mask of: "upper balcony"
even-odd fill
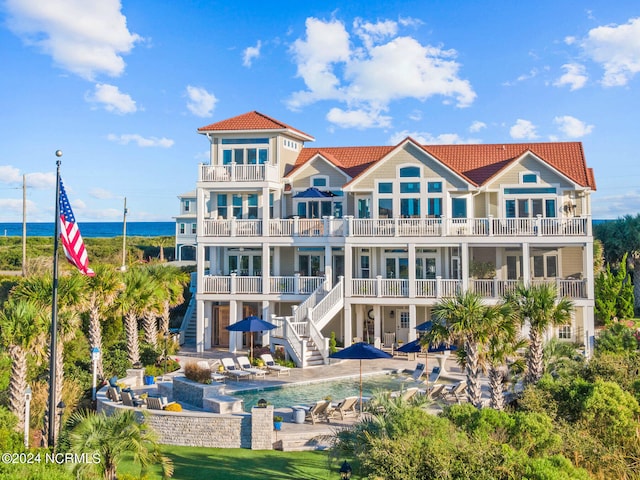
[[[201,164],[199,172],[198,182],[262,182],[267,181],[276,182],[280,182],[280,176],[277,167],[268,163],[262,164],[237,164],[234,163],[226,165],[209,165]]]
[[[205,219],[200,235],[207,237],[370,237],[516,237],[528,236],[549,237],[583,237],[592,235],[590,217],[549,218],[445,218],[407,219],[403,218],[383,219],[358,219],[351,217],[340,218],[306,219],[295,217],[291,219],[250,220],[238,219]]]

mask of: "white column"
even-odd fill
[[[344,246],[344,297],[351,297],[352,291],[352,271],[353,254],[352,246],[346,243]]]
[[[328,291],[332,288],[332,280],[333,276],[332,272],[333,268],[332,263],[332,249],[330,244],[325,245],[324,260],[325,264],[324,268],[325,274],[325,278]]]
[[[264,300],[262,302],[262,313],[261,318],[266,321],[269,322],[271,318],[271,302]],[[270,335],[269,331],[263,331],[261,337],[262,337],[261,341],[263,346],[266,346],[270,344]]]
[[[270,263],[270,247],[266,241],[262,246],[262,294],[270,294],[270,270],[271,272]],[[263,317],[262,318],[267,321],[269,317]]]
[[[409,327],[408,340],[409,342],[415,340],[417,337],[415,327],[416,327],[417,313],[416,305],[413,303],[409,303]]]
[[[241,349],[242,336],[242,332],[229,331],[229,351],[232,353],[236,353],[238,349],[238,337]],[[230,325],[238,321],[238,302],[235,300],[230,300],[229,305],[229,323]]]
[[[343,333],[344,339],[343,337],[344,346],[346,347],[351,345],[353,336],[352,331],[352,315],[351,304],[345,303],[343,311],[344,318],[343,319]]]
[[[196,330],[196,351],[200,353],[204,351],[204,345],[203,338],[204,340],[205,308],[205,302],[201,300],[197,300],[196,306],[197,308],[197,312],[196,319],[197,317]],[[198,282],[198,290],[200,287],[200,282]]]
[[[409,268],[408,277],[409,286],[408,290],[409,298],[415,298],[416,294],[416,245],[411,243],[407,245],[408,249],[408,270]]]
[[[212,301],[206,301],[202,303],[204,307],[203,328],[203,339],[204,349],[210,349],[212,345],[212,327],[213,323],[212,314]]]
[[[374,345],[380,345],[382,341],[381,333],[382,315],[381,313],[382,311],[380,306],[376,306],[374,309]]]
[[[522,243],[522,255],[523,269],[522,267],[523,274],[523,278],[524,286],[527,287],[531,284],[530,259],[530,247],[529,243]]]
[[[363,329],[364,319],[366,314],[365,310],[365,306],[359,304],[356,308],[356,337],[363,339]],[[352,340],[350,337],[349,341],[351,342]]]
[[[460,246],[460,261],[461,265],[462,289],[463,293],[467,291],[469,287],[469,248],[468,243],[464,242]]]
[[[583,270],[585,273],[585,277],[587,284],[587,298],[591,300],[595,298],[594,290],[594,286],[593,253],[593,242],[589,242],[584,245],[583,264]]]

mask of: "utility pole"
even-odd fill
[[[121,271],[126,271],[126,217],[128,212],[127,207],[126,196],[124,199],[123,228],[123,237],[122,258],[122,262]]]
[[[23,174],[23,208],[22,243],[22,276],[25,277],[27,276],[26,253],[26,174]]]

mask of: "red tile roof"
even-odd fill
[[[515,160],[529,151],[556,169],[581,186],[588,186],[595,190],[595,183],[592,170],[587,168],[581,142],[551,142],[549,143],[488,144],[438,145],[425,145],[421,147],[444,164],[476,185],[482,185]],[[320,154],[353,178],[360,174],[396,148],[398,146],[373,146],[371,147],[348,147],[304,148],[298,157],[293,169],[286,175],[289,176],[316,154]]]
[[[309,140],[313,141],[314,137],[275,119],[256,111],[252,111],[202,127],[198,128],[198,132],[205,133],[215,131],[241,131],[264,130],[289,130],[308,138]]]

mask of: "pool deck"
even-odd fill
[[[289,375],[279,375],[270,372],[262,379],[237,380],[228,378],[225,382],[225,395],[231,395],[238,391],[274,387],[293,384],[306,384],[341,379],[351,378],[357,381],[360,376],[360,360],[332,360],[330,365],[308,367],[303,369],[292,368]],[[353,425],[358,419],[353,417],[344,420],[332,419],[330,423],[321,422],[314,425],[307,422],[299,424],[293,422],[293,410],[289,408],[279,408],[275,411],[284,418],[282,430],[276,433],[275,448],[286,450],[303,450],[328,448],[336,430]],[[425,363],[425,357],[422,353],[418,359],[414,356],[396,355],[392,359],[362,360],[362,376],[376,375],[401,372],[410,375],[418,362]],[[206,359],[211,364],[225,357],[234,358],[238,355],[245,355],[247,352],[238,352],[234,355],[227,350],[212,349],[198,354],[193,348],[185,347],[173,356],[181,365]],[[422,379],[426,380],[431,369],[439,363],[436,359],[440,358],[445,369],[440,378],[439,383],[450,383],[464,379],[464,374],[455,361],[455,356],[444,357],[440,355],[430,354],[427,359],[427,366]],[[436,414],[442,407],[435,403],[430,406],[429,410]],[[321,399],[309,397],[309,404]],[[488,393],[484,384],[483,389],[487,399]]]

